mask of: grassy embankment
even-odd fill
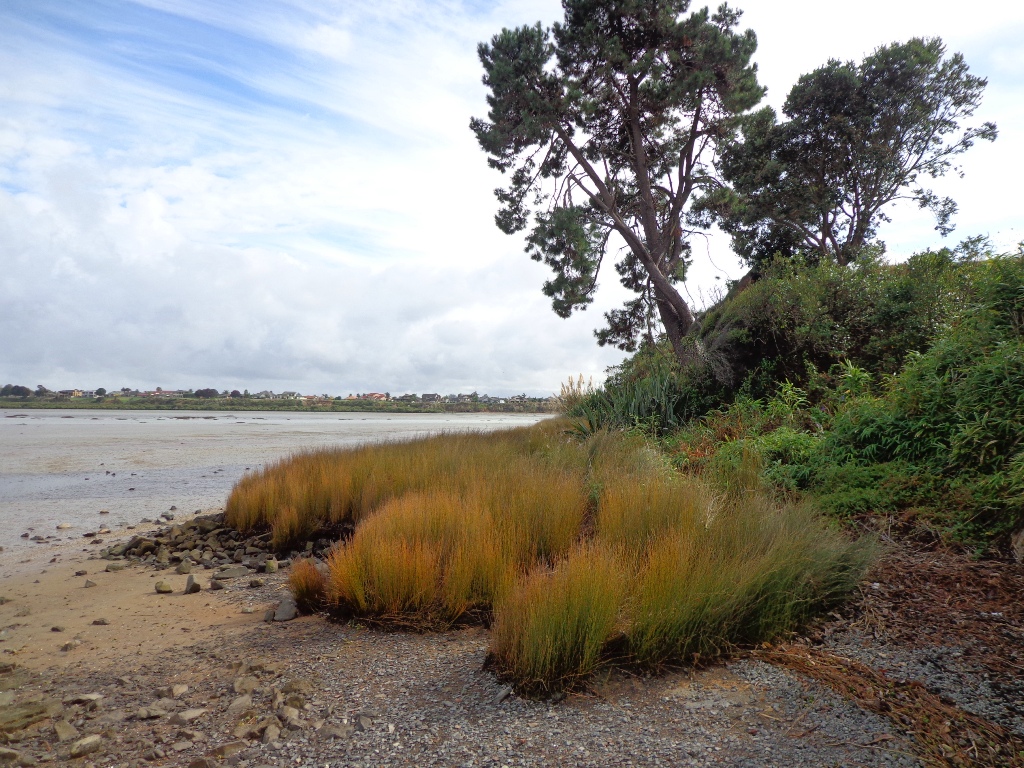
[[[306,560],[295,565],[291,585],[303,604],[326,604],[339,615],[419,628],[441,628],[468,621],[492,624],[491,659],[499,673],[525,690],[552,691],[579,684],[599,665],[613,661],[654,669],[669,663],[717,656],[735,644],[760,642],[785,633],[843,598],[858,581],[873,551],[870,541],[852,542],[804,505],[778,504],[762,493],[737,487],[726,493],[696,478],[681,476],[642,436],[602,432],[581,440],[566,434],[566,421],[556,421],[501,433],[440,436],[418,441],[301,454],[241,480],[227,505],[228,523],[245,530],[269,526],[278,547],[300,542],[320,530],[348,524],[355,532],[330,555],[325,574]]]

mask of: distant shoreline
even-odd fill
[[[249,398],[221,398],[208,400],[188,398],[153,399],[149,398],[105,398],[101,400],[89,400],[82,398],[60,401],[47,400],[41,401],[1,398],[0,409],[39,410],[69,410],[211,411],[218,412],[251,411],[320,412],[435,413],[555,413],[556,409],[537,402],[515,403],[416,403],[393,401],[350,400],[330,401],[312,404],[283,400],[256,400]]]

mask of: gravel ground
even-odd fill
[[[671,766],[720,764],[738,766],[918,766],[911,745],[891,733],[888,721],[862,710],[823,687],[761,662],[746,660],[698,671],[680,671],[650,679],[617,672],[595,682],[591,690],[556,703],[520,699],[482,669],[487,645],[487,631],[473,628],[442,634],[390,633],[306,616],[291,622],[260,623],[251,632],[219,642],[184,646],[149,659],[136,668],[102,671],[68,670],[59,680],[33,679],[18,689],[19,702],[49,698],[64,700],[63,720],[78,732],[61,742],[49,721],[17,734],[9,747],[42,762],[90,766],[331,766]],[[238,582],[216,594],[233,610],[262,610],[281,596],[286,575],[275,574],[256,590]],[[71,760],[71,747],[93,732],[103,735],[97,752]],[[172,698],[159,688],[175,684],[189,687]],[[103,698],[93,702],[82,694],[99,694]]]
[[[555,703],[521,699],[482,668],[489,638],[482,628],[469,628],[442,634],[394,633],[309,616],[286,622],[256,622],[247,630],[197,642],[183,633],[180,646],[121,667],[69,666],[57,679],[0,666],[0,707],[63,704],[63,712],[0,739],[0,762],[120,768],[148,766],[339,768],[343,766],[750,766],[918,766],[914,744],[887,718],[871,713],[813,680],[749,657],[701,670],[679,670],[651,679],[616,670],[594,681],[588,691]],[[916,680],[964,709],[1023,734],[1021,694],[1011,674],[1019,656],[1020,617],[1013,605],[1021,568],[985,566],[984,603],[962,598],[954,620],[937,625],[948,612],[923,584],[937,584],[952,606],[960,584],[953,560],[931,560],[945,576],[924,578],[912,589],[895,583],[908,566],[889,567],[890,587],[869,584],[843,617],[819,626],[807,640],[830,652],[866,663],[895,680]],[[286,594],[287,572],[262,575],[254,588],[247,579],[232,579],[223,590],[203,593],[230,614],[264,612]],[[1004,623],[987,634],[991,615]],[[75,748],[95,750],[73,759]]]

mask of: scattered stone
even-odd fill
[[[44,700],[5,707],[0,712],[0,733],[8,733],[23,729],[31,725],[60,713],[62,706],[60,702],[54,699],[44,699]]]
[[[111,561],[106,566],[105,570],[109,572],[116,572],[124,570],[127,567],[125,561]]]
[[[260,685],[257,677],[249,675],[245,675],[235,679],[233,683],[233,690],[239,694],[247,694],[253,692]]]
[[[299,716],[299,711],[291,706],[283,705],[278,709],[277,714],[279,718],[287,722],[294,720],[298,720]]]
[[[241,609],[241,613],[244,614],[249,615],[247,614],[252,614],[256,611],[255,610],[252,606],[246,606]]]
[[[311,682],[304,678],[295,678],[286,682],[282,689],[282,693],[287,694],[310,694],[313,690],[313,686]]]
[[[265,586],[265,580],[261,578],[255,578],[250,580],[249,585],[250,588],[259,588]]]
[[[150,706],[152,707],[144,707],[139,709],[136,713],[136,718],[140,720],[147,720],[160,718],[166,716],[167,712],[161,708]]]
[[[88,571],[83,569],[84,570],[79,570],[75,571],[75,576],[77,577],[86,576],[88,573]]]
[[[155,694],[162,699],[176,699],[186,694],[189,689],[188,685],[182,684],[171,684],[173,685],[164,686],[156,689]]]
[[[263,744],[268,744],[279,740],[281,732],[280,726],[275,723],[271,723],[265,729],[261,740]]]
[[[220,745],[213,749],[211,754],[215,757],[224,758],[234,755],[244,750],[247,746],[244,741],[232,741]]]
[[[205,709],[190,709],[176,713],[171,717],[170,722],[175,725],[186,725],[204,715],[208,711]]]
[[[298,609],[295,601],[293,597],[289,595],[281,600],[274,613],[273,621],[278,622],[284,622],[294,620],[298,615]]]
[[[192,563],[190,559],[185,559],[175,568],[177,574],[183,575],[190,574],[192,569]]]
[[[94,734],[85,737],[75,742],[71,747],[70,756],[76,758],[91,754],[99,750],[103,744],[103,737],[98,734]]]
[[[212,591],[220,590],[225,588],[225,585],[221,582],[215,579],[212,579],[208,588]]]
[[[60,650],[63,652],[67,652],[73,650],[81,645],[81,641],[76,639],[68,641],[61,645]]]
[[[109,620],[105,618],[101,618],[93,620],[92,624],[99,626],[106,626],[110,624]]]
[[[513,687],[510,685],[504,685],[494,697],[494,704],[497,705],[505,701],[513,692]]]
[[[65,631],[65,627],[61,625],[55,625],[51,627],[51,632],[63,632]]]
[[[86,580],[84,586],[86,588],[96,587],[97,586],[96,582],[95,582],[91,580]]]
[[[324,740],[335,739],[347,739],[355,732],[356,728],[350,724],[342,725],[326,725],[318,731],[319,737]]]
[[[242,565],[236,565],[234,566],[229,566],[219,571],[216,575],[216,579],[230,579],[242,577],[249,575],[251,572],[248,568]]]
[[[251,695],[247,693],[235,698],[227,708],[227,712],[229,715],[236,716],[252,708],[253,702]]]
[[[173,589],[169,583],[165,581],[160,581],[155,584],[155,591],[159,594],[169,594],[173,592]]]
[[[90,693],[86,694],[76,694],[63,699],[63,705],[88,704],[92,704],[98,702],[104,698],[102,694],[94,693]]]
[[[69,741],[79,737],[79,731],[71,724],[63,720],[59,720],[54,723],[54,730],[59,742]]]
[[[278,572],[278,563],[276,559],[270,557],[264,564],[264,572],[268,574],[272,574]]]
[[[196,581],[195,577],[190,574],[187,580],[184,592],[186,594],[194,594],[201,591],[201,585]]]
[[[12,765],[25,767],[30,766],[34,766],[37,762],[35,758],[27,754],[19,752],[16,750],[5,747],[0,747],[0,765]]]
[[[64,522],[57,525],[56,528],[58,530],[64,530],[71,529],[73,526],[69,523]]]
[[[213,759],[209,757],[199,757],[194,759],[189,763],[188,768],[217,768],[217,762]]]

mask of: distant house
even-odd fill
[[[398,397],[394,399],[400,402],[416,402],[420,400],[419,394],[411,393],[413,394],[405,394]]]
[[[381,401],[385,401],[390,400],[390,395],[387,393],[379,393],[373,392],[371,393],[365,393],[360,396],[360,399],[368,400]]]
[[[434,393],[424,393],[422,396],[422,401],[426,403],[428,402],[432,403],[441,401],[441,395]]]
[[[66,398],[79,397],[83,397],[83,391],[76,389],[70,389],[68,390],[62,390],[58,391],[58,395]]]
[[[279,399],[300,399],[301,395],[297,392],[291,391],[287,391],[280,394]]]

